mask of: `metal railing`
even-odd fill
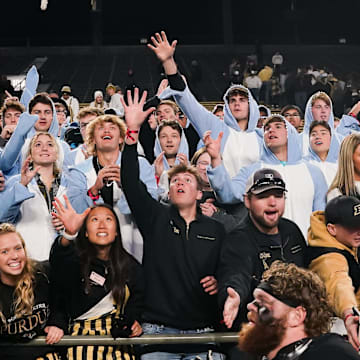
[[[214,342],[219,343],[234,343],[238,341],[238,333],[230,332],[232,333],[214,333],[192,334],[181,334],[143,335],[139,337],[131,338],[117,338],[115,339],[110,336],[103,336],[99,335],[91,336],[65,336],[56,344],[53,346],[70,346],[93,345],[128,345],[132,344],[134,345],[145,344],[149,345],[160,344],[198,344]],[[45,341],[46,337],[40,336],[30,341],[25,343],[20,342],[15,344],[17,346],[47,346]],[[0,343],[0,346],[14,346],[14,343]]]

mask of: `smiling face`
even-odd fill
[[[34,128],[38,131],[48,131],[51,125],[53,118],[53,110],[51,106],[47,104],[44,104],[39,102],[34,105],[31,111],[32,116],[33,115],[38,115],[38,119],[34,125]]]
[[[283,215],[285,208],[285,198],[284,191],[277,189],[265,191],[257,195],[253,194],[244,196],[245,204],[249,211],[250,216],[254,223],[257,228],[262,232],[268,234],[274,234],[278,233],[278,224],[282,215]]]
[[[173,107],[167,104],[161,104],[157,107],[156,114],[157,119],[160,123],[160,121],[165,120],[177,120],[177,117]]]
[[[196,178],[193,174],[185,172],[186,173],[178,173],[171,177],[169,187],[169,198],[171,202],[179,208],[183,208],[187,207],[196,206],[196,200],[200,200],[202,196],[202,193],[199,189],[199,185],[197,182]]]
[[[328,223],[327,226],[328,231],[331,235],[335,237],[337,241],[338,241],[344,245],[351,248],[351,247],[358,248],[360,245],[360,225],[356,228],[351,228],[345,227],[339,224],[332,224]]]
[[[356,181],[360,181],[360,145],[358,145],[355,149],[354,153],[353,154],[353,159],[354,169],[355,179]]]
[[[266,144],[269,148],[271,150],[274,152],[279,149],[283,148],[287,146],[287,130],[284,122],[279,121],[279,122],[275,121],[277,122],[272,122],[265,125],[264,128],[264,140]]]
[[[55,163],[58,157],[58,150],[57,146],[54,141],[53,138],[46,134],[41,134],[36,137],[35,141],[32,141],[31,147],[31,151],[30,153],[32,160],[36,166],[42,166]]]
[[[86,225],[86,235],[90,243],[100,246],[108,246],[112,244],[115,240],[117,233],[117,221],[113,212],[109,209],[105,207],[99,207],[92,209],[87,218]]]
[[[313,119],[319,121],[328,121],[330,116],[331,110],[331,106],[321,99],[317,99],[312,106],[312,109]]]
[[[310,134],[310,145],[312,149],[317,155],[321,157],[321,155],[329,153],[328,152],[330,147],[331,139],[331,135],[328,129],[320,125],[316,125],[312,130]]]
[[[11,285],[16,285],[16,284],[22,273],[27,261],[25,250],[22,242],[18,235],[14,231],[9,233],[1,234],[0,237],[0,277],[2,282]]]
[[[246,120],[248,119],[249,111],[249,99],[245,95],[239,94],[238,95],[234,95],[229,97],[229,101],[228,102],[229,108],[232,114],[237,121]]]
[[[159,139],[160,145],[165,154],[166,157],[175,157],[178,152],[179,147],[181,139],[179,132],[175,129],[169,126],[165,126],[161,128],[161,130],[158,135]]]
[[[120,135],[120,130],[118,126],[112,122],[106,122],[104,121],[96,124],[94,132],[94,140],[96,147],[97,151],[109,152],[114,151],[119,149],[119,144],[122,144],[124,139]]]

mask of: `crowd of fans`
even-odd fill
[[[20,100],[8,93],[1,110],[0,161],[0,347],[1,359],[156,359],[248,359],[266,355],[268,359],[356,358],[360,345],[358,336],[360,271],[357,254],[360,238],[360,103],[355,102],[349,111],[336,120],[333,105],[334,88],[316,88],[316,83],[325,77],[313,69],[306,92],[299,82],[311,72],[296,75],[293,101],[274,92],[274,74],[281,73],[282,55],[275,53],[272,67],[266,66],[258,73],[251,65],[243,78],[234,63],[231,71],[238,77],[224,94],[224,101],[209,112],[199,103],[190,90],[186,80],[178,71],[174,57],[177,41],[170,43],[163,31],[154,35],[148,47],[162,64],[166,77],[160,84],[156,96],[149,99],[136,88],[123,94],[118,87],[110,83],[105,89],[111,101],[106,102],[102,90],[96,90],[91,105],[81,108],[69,85],[62,86],[60,98],[55,92],[36,93],[39,77],[35,66],[27,73],[26,86]],[[114,337],[135,337],[144,334],[195,334],[240,329],[240,348],[216,344],[120,346],[74,346],[58,349],[51,346],[65,335],[110,335]],[[23,347],[10,344],[32,339],[45,334],[47,346]],[[333,316],[337,318],[348,339],[329,333]],[[280,98],[283,107],[272,114],[270,108]]]

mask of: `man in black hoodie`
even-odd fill
[[[128,92],[128,107],[124,102],[126,124],[128,128],[121,166],[123,189],[135,220],[144,238],[144,252],[143,263],[146,280],[143,332],[147,334],[161,333],[165,334],[210,332],[218,319],[216,300],[217,286],[215,276],[219,259],[221,244],[225,234],[223,226],[215,220],[201,214],[196,205],[196,201],[201,198],[200,179],[195,169],[186,165],[180,165],[169,170],[169,191],[170,207],[161,204],[152,198],[139,179],[139,169],[136,146],[141,125],[153,108],[143,111],[146,94],[145,92],[139,102],[138,88],[134,91],[134,102]],[[182,357],[192,359],[198,356],[202,359],[206,360],[209,350],[216,350],[215,345],[176,346],[164,345],[147,348],[147,354],[142,355],[142,359],[174,359]],[[213,359],[221,359],[222,355],[216,352],[212,353]]]

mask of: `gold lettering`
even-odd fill
[[[29,329],[26,330],[30,331],[31,330],[38,325],[38,318],[36,314],[34,315],[32,315],[28,317],[29,325]],[[33,322],[34,319],[34,324]]]
[[[354,208],[354,216],[356,216],[360,215],[360,205],[355,205]]]
[[[18,323],[18,333],[22,333],[24,330],[27,331],[26,325],[26,321],[25,319],[21,319]]]

